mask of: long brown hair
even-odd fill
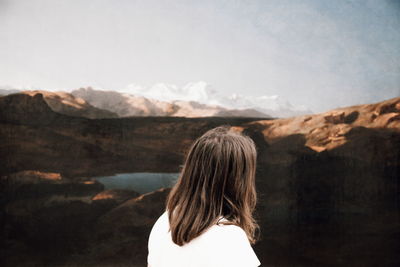
[[[194,141],[190,148],[179,176],[178,180],[167,197],[166,206],[168,213],[172,238],[174,243],[181,246],[203,233],[214,224],[227,224],[240,226],[246,233],[251,245],[256,242],[255,234],[259,227],[253,215],[257,200],[255,185],[257,151],[254,141],[248,136],[234,129],[229,125],[222,125],[208,131]],[[228,220],[219,222],[221,215]]]

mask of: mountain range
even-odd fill
[[[164,98],[167,100],[161,100],[163,95],[160,95],[160,99],[144,96],[137,94],[131,94],[114,91],[96,90],[90,87],[85,88],[80,88],[71,92],[71,94],[84,100],[96,107],[114,112],[120,117],[139,116],[162,116],[185,117],[209,117],[213,116],[220,117],[252,117],[269,118],[270,116],[264,113],[251,108],[241,109],[227,108],[217,105],[198,103],[200,102],[189,100],[171,100],[167,97]]]
[[[134,84],[128,85],[125,91],[136,95],[140,95],[149,98],[167,101],[179,100],[186,101],[193,101],[204,104],[221,106],[230,109],[254,109],[258,111],[269,115],[273,117],[290,117],[313,113],[313,112],[305,107],[296,107],[278,95],[266,96],[268,95],[256,96],[250,96],[234,93],[228,96],[221,93],[211,85],[203,81],[192,82],[180,87],[172,84],[158,83],[150,87],[145,87]]]
[[[14,93],[26,93],[30,95],[37,93],[42,93],[46,101],[53,110],[69,115],[91,118],[105,118],[139,116],[163,116],[186,117],[256,117],[260,118],[289,117],[313,113],[303,107],[295,107],[285,100],[278,96],[261,96],[257,97],[234,94],[227,96],[220,93],[210,85],[204,82],[196,82],[180,87],[170,84],[158,83],[151,87],[144,87],[133,84],[129,85],[125,90],[119,91],[96,89],[89,87],[76,89],[70,92],[38,90],[19,90],[9,87],[5,89],[0,89],[0,95],[6,95]]]

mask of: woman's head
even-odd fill
[[[221,215],[229,220],[231,224],[238,225],[244,229],[251,243],[255,242],[255,232],[258,226],[252,215],[256,204],[257,198],[255,186],[255,179],[257,152],[256,147],[252,139],[246,135],[234,130],[229,125],[223,125],[210,130],[197,139],[190,148],[177,182],[171,191],[167,199],[167,208],[169,212],[170,228],[173,241],[179,245],[183,245],[199,235],[216,223]]]

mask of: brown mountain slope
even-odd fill
[[[33,96],[39,93],[43,95],[44,99],[51,109],[56,112],[67,115],[71,116],[82,117],[93,119],[98,118],[117,118],[118,115],[108,110],[96,108],[87,102],[83,99],[68,93],[59,91],[60,92],[52,92],[41,90],[35,90],[31,91],[27,90],[20,93]]]
[[[114,119],[90,119],[69,116],[57,113],[51,110],[41,94],[31,96],[24,94],[14,94],[0,98],[0,122],[2,126],[0,130],[0,151],[8,160],[0,166],[0,171],[4,173],[26,170],[56,171],[71,176],[90,174],[101,174],[121,172],[130,172],[143,170],[166,171],[176,172],[182,158],[184,150],[195,136],[207,129],[224,123],[238,125],[261,118],[224,118],[220,117],[194,118],[195,119],[176,117],[138,117]]]

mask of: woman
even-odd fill
[[[259,260],[251,247],[256,241],[255,233],[259,228],[252,215],[256,204],[255,178],[257,153],[255,144],[251,138],[233,129],[227,124],[208,131],[196,140],[190,148],[181,172],[177,182],[168,195],[165,212],[158,218],[151,231],[148,242],[148,266],[153,267],[193,267],[197,266],[206,267],[220,266],[235,267],[255,267],[261,265]]]

